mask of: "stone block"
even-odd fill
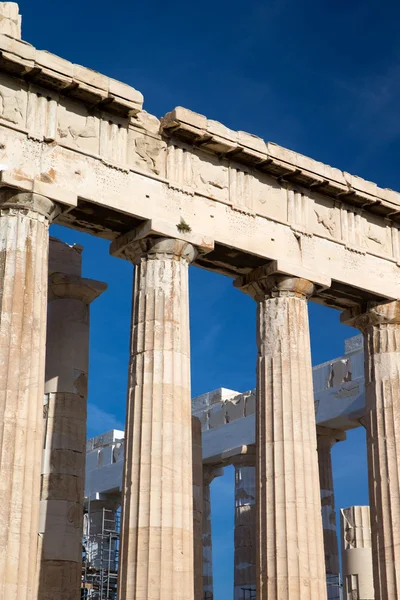
[[[74,503],[79,504],[84,493],[84,485],[83,478],[78,478],[71,475],[59,474],[42,474],[42,500],[65,500]]]
[[[162,129],[168,129],[177,125],[181,124],[190,126],[191,128],[195,128],[201,131],[202,130],[205,132],[207,128],[207,118],[203,115],[194,112],[188,109],[181,107],[176,107],[174,110],[168,113],[161,119],[161,123]]]
[[[230,400],[225,401],[226,417],[226,422],[230,422],[237,419],[243,418],[245,415],[245,400],[242,394]]]
[[[246,417],[250,415],[255,414],[256,408],[256,396],[254,391],[253,393],[249,395],[246,399],[245,404],[245,415]]]
[[[226,414],[225,405],[219,406],[214,406],[210,408],[209,413],[209,428],[211,429],[219,427],[226,423]]]
[[[13,2],[0,2],[0,33],[19,39],[21,39],[21,22],[22,20],[19,14],[19,8],[17,3]]]
[[[143,104],[144,99],[143,94],[138,91],[134,88],[126,84],[114,79],[110,78],[109,81],[109,86],[108,90],[111,95],[119,97],[128,100],[133,103],[137,105],[139,110]]]
[[[264,140],[258,136],[241,131],[237,132],[239,144],[267,155],[267,146]]]

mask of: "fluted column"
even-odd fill
[[[317,444],[319,471],[322,514],[323,531],[325,558],[325,567],[326,575],[328,600],[335,600],[339,597],[340,587],[340,571],[336,516],[331,450],[333,446],[336,442],[344,440],[346,436],[344,432],[317,427]]]
[[[343,600],[374,600],[374,593],[370,520],[370,511],[368,506],[353,506],[341,510],[342,565],[343,573]],[[391,600],[391,596],[386,599]]]
[[[257,453],[257,592],[259,600],[326,600],[326,589],[315,419],[307,301],[314,291],[313,284],[305,280],[279,275],[265,275],[264,269],[258,269],[237,281],[236,285],[251,293],[258,303],[258,320],[257,331],[258,345],[256,435]]]
[[[131,352],[126,428],[125,462],[123,485],[122,531],[119,586],[118,600],[194,600],[193,550],[192,433],[190,379],[189,304],[188,293],[188,268],[197,251],[187,242],[164,238],[138,240],[125,247],[124,253],[135,265]]]
[[[50,240],[49,268],[59,261],[59,268],[76,272],[51,272],[49,280],[44,420],[44,441],[39,532],[39,541],[41,553],[38,600],[75,600],[80,595],[82,564],[82,540],[86,439],[87,393],[89,350],[89,305],[108,287],[104,283],[80,277],[80,250],[61,243],[57,240]],[[71,264],[62,264],[69,256]]]
[[[242,600],[250,597],[250,590],[256,591],[256,455],[255,446],[249,446],[246,454],[235,456],[232,460],[235,470],[235,513],[234,536],[234,600]]]
[[[400,449],[400,301],[396,301],[378,305],[369,304],[363,313],[344,313],[342,320],[360,329],[364,335],[367,450],[368,456],[369,482],[375,596],[376,600],[394,599],[400,597]]]
[[[210,465],[203,465],[203,534],[202,538],[203,542],[203,590],[204,600],[213,600],[214,596],[213,581],[212,543],[212,530],[211,507],[211,492],[210,487],[213,480],[217,477],[223,475],[224,469]]]
[[[37,596],[36,577],[40,488],[40,473],[42,453],[42,431],[45,358],[47,293],[48,225],[56,210],[54,204],[45,197],[30,193],[17,193],[12,190],[1,190],[0,195],[0,504],[0,597],[9,600],[35,600]]]
[[[203,547],[202,543],[203,529],[203,475],[202,452],[202,432],[200,419],[196,417],[192,417],[192,443],[193,465],[193,529],[194,551],[194,600],[203,600]]]

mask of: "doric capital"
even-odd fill
[[[222,467],[217,466],[213,465],[209,465],[205,464],[207,465],[203,465],[203,479],[204,485],[210,485],[213,480],[217,477],[223,476],[224,472],[224,468]]]
[[[104,292],[108,287],[106,283],[94,280],[82,278],[76,275],[70,275],[63,273],[52,273],[49,278],[49,301],[64,298],[79,300],[88,305],[90,304]]]
[[[191,244],[181,240],[169,238],[146,238],[131,243],[124,248],[123,255],[134,264],[138,264],[143,258],[154,259],[186,260],[189,264],[196,258],[197,254],[196,248]]]
[[[159,258],[181,260],[185,260],[189,263],[195,260],[198,254],[205,254],[213,250],[214,246],[213,240],[192,230],[184,221],[174,226],[165,222],[152,219],[143,223],[135,229],[125,234],[120,235],[110,246],[111,255],[127,259],[134,264],[139,263],[142,258]]]
[[[7,188],[0,191],[0,211],[25,211],[29,213],[35,213],[43,216],[51,222],[55,216],[59,213],[59,207],[51,200],[44,196],[30,192],[22,192],[9,188]]]
[[[261,267],[254,270],[250,273],[234,281],[234,285],[238,288],[252,296],[257,301],[261,301],[267,297],[271,298],[275,297],[292,296],[308,299],[314,293],[315,287],[313,283],[306,279],[294,277],[282,274],[269,274],[268,268]]]
[[[359,329],[360,331],[365,332],[369,327],[387,324],[400,324],[400,300],[395,300],[382,303],[369,302],[364,306],[357,306],[343,312],[341,316],[341,322]]]
[[[341,430],[334,429],[328,428],[321,426],[317,426],[317,446],[318,450],[329,449],[336,443],[342,441],[346,441],[346,432]]]

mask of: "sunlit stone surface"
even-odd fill
[[[38,528],[42,447],[43,396],[44,392],[48,259],[48,226],[55,209],[53,202],[44,197],[29,193],[17,193],[1,190],[0,196],[0,436],[0,597],[9,600],[31,600],[36,597],[36,571],[38,551]]]

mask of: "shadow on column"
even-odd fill
[[[49,260],[49,284],[44,415],[44,429],[39,532],[38,600],[78,600],[81,593],[83,512],[86,447],[87,392],[89,347],[89,306],[107,287],[105,283],[81,278],[81,247],[68,245],[51,238]]]

